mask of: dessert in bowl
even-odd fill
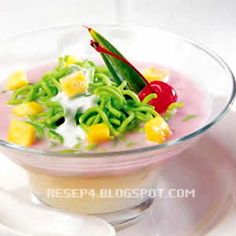
[[[195,142],[199,136],[218,121],[226,112],[232,103],[235,93],[235,83],[232,73],[226,64],[212,52],[188,40],[159,30],[139,27],[109,26],[94,26],[98,32],[89,28],[89,34],[85,28],[76,25],[51,28],[24,34],[3,41],[0,45],[0,63],[2,92],[0,98],[1,124],[1,151],[27,171],[32,191],[41,201],[53,207],[75,212],[98,215],[105,218],[113,224],[121,224],[137,217],[148,209],[153,200],[153,192],[156,188],[159,171],[164,162],[174,157]]]

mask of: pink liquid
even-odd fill
[[[180,109],[177,114],[168,122],[173,133],[169,140],[174,140],[189,134],[193,132],[202,127],[207,120],[210,112],[209,99],[203,89],[198,86],[191,80],[175,72],[170,72],[168,83],[175,89],[178,95],[178,101],[184,102],[184,108]],[[138,132],[127,135],[126,140],[119,142],[115,145],[111,142],[101,145],[98,150],[107,151],[111,150],[113,151],[155,145],[155,143],[145,141],[145,133]],[[8,92],[0,94],[0,112],[1,116],[0,127],[0,139],[5,140],[7,139],[8,127],[11,119],[15,118],[11,113],[12,106],[7,105],[7,101],[9,101],[10,93]],[[43,65],[38,66],[27,71],[27,75],[30,82],[35,82],[46,72],[51,70],[55,66],[54,62],[49,64]],[[32,148],[47,150],[56,150],[65,149],[66,147],[61,146],[56,147],[51,145],[49,141],[43,140],[39,140]],[[196,115],[196,117],[187,121],[183,121],[184,118],[189,115]],[[2,87],[4,90],[4,85]]]

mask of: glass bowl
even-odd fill
[[[114,225],[119,225],[136,219],[149,209],[156,195],[155,191],[157,187],[159,171],[165,162],[176,156],[196,141],[209,128],[218,122],[229,109],[232,104],[235,94],[235,82],[232,72],[224,61],[211,51],[192,41],[176,35],[153,28],[110,25],[92,25],[105,35],[131,60],[137,61],[137,57],[144,63],[154,63],[181,73],[185,75],[197,84],[205,89],[212,105],[211,114],[203,126],[178,139],[167,142],[161,145],[157,145],[120,151],[77,153],[63,153],[35,150],[21,147],[0,140],[0,149],[3,153],[25,169],[29,177],[29,181],[33,194],[42,202],[53,207],[63,209],[67,211],[96,215],[104,218]],[[37,64],[55,60],[58,56],[70,54],[88,58],[96,58],[100,56],[88,45],[90,38],[87,31],[79,25],[70,25],[36,30],[18,35],[7,39],[0,43],[0,72],[2,81],[9,72],[16,68],[23,67],[29,68]]]

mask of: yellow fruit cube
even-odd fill
[[[8,90],[14,90],[22,87],[28,84],[29,83],[27,79],[27,77],[25,71],[17,71],[13,73],[9,76],[6,87],[7,87]]]
[[[105,142],[109,140],[110,140],[110,133],[109,129],[106,124],[102,123],[98,124],[96,124],[89,127],[88,129],[87,138],[89,143],[92,144],[97,144]]]
[[[43,111],[43,108],[39,103],[35,102],[26,102],[21,104],[20,104],[14,107],[12,111],[14,115],[21,117],[26,117],[30,115],[34,115]]]
[[[146,135],[146,139],[150,141],[157,142],[158,144],[162,144],[167,138],[171,136],[172,133],[170,129],[168,124],[166,122],[161,116],[158,116],[146,122],[144,128]]]
[[[31,125],[25,122],[17,120],[12,120],[9,127],[8,136],[8,141],[19,145],[27,147],[33,145],[36,139],[36,133],[35,128]]]
[[[149,67],[151,68],[147,68],[143,70],[143,75],[147,80],[149,82],[160,80],[162,81],[165,80],[168,74],[167,71],[155,68],[156,67]]]
[[[78,62],[78,58],[74,56],[69,56],[71,55],[67,56],[66,55],[66,59],[65,62],[66,60],[65,65],[66,66],[73,64],[76,64],[74,63]]]
[[[79,72],[75,72],[72,74],[67,76],[63,79],[60,82],[62,91],[69,97],[73,97],[81,93],[87,92],[86,91],[88,87],[88,81],[87,81],[85,76],[82,71],[77,71]]]

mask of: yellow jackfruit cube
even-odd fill
[[[143,75],[147,80],[149,82],[160,80],[163,81],[165,80],[168,74],[168,72],[164,70],[155,68],[156,67],[149,67],[151,68],[146,68],[144,69],[142,75],[143,73]]]
[[[21,104],[20,104],[14,107],[12,111],[14,115],[21,117],[26,117],[30,115],[34,115],[43,111],[43,108],[39,103],[35,102],[26,102]]]
[[[79,72],[75,72],[72,74],[67,76],[63,79],[60,81],[62,92],[64,93],[69,97],[73,97],[81,93],[87,92],[86,91],[88,87],[88,82],[85,76],[82,71],[77,71]]]
[[[92,144],[99,144],[110,140],[110,133],[109,129],[106,124],[102,123],[98,124],[96,124],[89,127],[88,128],[87,138],[89,143]]]
[[[33,145],[36,139],[36,132],[35,128],[31,125],[25,122],[17,120],[12,120],[10,123],[8,134],[8,141],[12,143],[27,147]]]
[[[8,90],[14,90],[22,87],[28,84],[29,83],[27,79],[27,77],[25,71],[17,71],[13,73],[9,76],[6,87]]]
[[[146,139],[150,141],[157,142],[155,143],[161,144],[168,138],[170,137],[172,133],[170,129],[168,124],[166,122],[161,116],[158,116],[150,120],[145,123],[144,128],[146,135]]]
[[[78,62],[78,58],[74,56],[68,55],[70,56],[66,56],[66,60],[65,65],[66,66],[73,64],[76,64],[74,63]]]

